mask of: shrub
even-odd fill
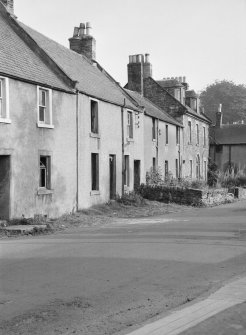
[[[161,170],[161,168],[159,167],[155,168],[150,168],[150,169],[146,174],[146,184],[149,185],[158,184],[162,184],[163,182],[163,178]]]
[[[218,183],[223,187],[233,188],[234,187],[245,186],[246,184],[246,176],[244,170],[237,170],[233,168],[229,168],[231,169],[228,169],[224,172],[220,172],[218,175]]]
[[[208,165],[208,178],[207,182],[210,187],[215,187],[217,183],[218,179],[219,172],[216,164],[210,159],[209,158]]]
[[[121,196],[117,195],[116,200],[117,202],[125,205],[136,206],[140,206],[145,204],[145,200],[144,199],[140,193],[137,193],[133,191],[132,192],[126,193]]]

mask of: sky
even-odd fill
[[[127,66],[129,55],[149,53],[153,69],[153,78],[159,80],[165,77],[185,76],[190,87],[198,92],[204,89],[216,80],[230,80],[237,84],[246,84],[246,0],[65,0],[15,0],[15,13],[19,20],[58,42],[68,47],[68,38],[72,37],[74,27],[81,23],[90,22],[92,27],[92,34],[96,40],[96,59],[112,76],[124,86],[127,81]]]

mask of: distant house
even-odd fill
[[[199,99],[194,91],[189,91],[184,77],[170,78],[155,81],[152,77],[152,66],[149,60],[149,56],[148,54],[144,55],[135,55],[129,56],[128,73],[128,81],[126,88],[132,91],[135,91],[151,101],[167,114],[173,118],[184,127],[181,133],[179,156],[179,177],[188,177],[191,179],[201,179],[206,180],[207,176],[207,169],[209,149],[209,142],[208,131],[211,121],[199,110]],[[158,165],[165,170],[166,159],[158,160]]]
[[[90,32],[90,24],[77,26],[70,41],[71,51],[16,20],[13,1],[0,0],[0,182],[0,218],[29,217],[40,215],[54,217],[96,204],[105,202],[126,190],[133,190],[134,184],[144,182],[143,109],[127,94],[95,60],[95,41]]]
[[[220,108],[216,115],[216,124],[210,128],[210,156],[217,166],[219,170],[224,172],[228,170],[231,171],[232,169],[236,172],[239,170],[243,170],[246,174],[246,124],[222,124],[222,113]]]

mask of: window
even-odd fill
[[[11,122],[9,118],[9,106],[8,93],[9,91],[8,78],[6,78],[0,77],[0,122],[9,123]]]
[[[196,179],[200,179],[200,157],[201,156],[197,155],[196,160]]]
[[[90,101],[91,105],[91,132],[95,134],[98,134],[99,131],[98,126],[98,102],[93,100]]]
[[[166,125],[166,144],[168,144],[168,136],[169,138],[168,129],[168,125]]]
[[[39,187],[42,188],[51,189],[51,157],[49,156],[42,156],[41,154],[40,159],[40,170]]]
[[[129,138],[133,138],[133,117],[132,112],[129,112],[128,110],[127,115],[127,137]]]
[[[176,144],[179,145],[180,143],[180,127],[176,126]]]
[[[164,168],[165,172],[164,170],[165,174],[165,178],[168,178],[168,173],[169,171],[168,166],[168,162],[169,161],[165,160],[165,164]]]
[[[199,126],[200,125],[196,124],[196,134],[197,142],[197,146],[199,143]]]
[[[99,191],[99,154],[95,153],[92,153],[91,156],[91,187],[92,191]]]
[[[125,155],[124,158],[124,185],[129,186],[130,186],[130,178],[129,163],[129,155]]]
[[[191,144],[192,142],[192,136],[191,125],[191,121],[188,121],[188,144]]]
[[[176,175],[176,179],[180,178],[179,177],[179,168],[178,159],[176,159],[175,162]]]
[[[204,163],[204,180],[207,181],[207,164],[205,160]]]
[[[52,124],[52,92],[50,89],[46,89],[38,87],[38,127],[53,128],[55,127]]]
[[[193,174],[193,161],[192,160],[188,161],[190,162],[190,178],[192,178]]]
[[[206,130],[204,126],[203,128],[203,145],[205,148],[206,144]]]
[[[155,118],[152,118],[152,140],[156,140],[157,127],[157,123]]]

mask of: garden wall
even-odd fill
[[[139,193],[146,199],[159,201],[167,203],[171,202],[185,205],[200,206],[208,206],[215,205],[223,203],[230,202],[234,199],[234,194],[228,193],[228,189],[197,189],[177,187],[170,186],[150,185],[144,185],[142,184],[139,189]]]

